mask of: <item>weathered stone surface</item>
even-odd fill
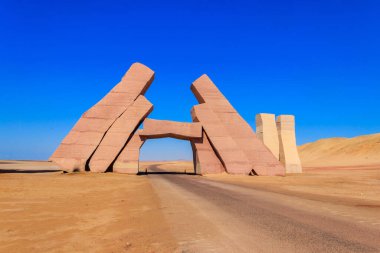
[[[265,145],[257,138],[254,132],[247,122],[242,118],[209,78],[207,75],[203,75],[192,83],[191,89],[201,105],[204,103],[207,107],[197,111],[196,106],[194,107],[196,116],[204,127],[206,133],[209,137],[211,143],[217,152],[223,163],[228,173],[249,174],[253,170],[255,174],[262,175],[285,175],[285,170],[284,168]],[[228,164],[225,163],[229,159],[231,159]],[[224,149],[229,151],[220,151]]]
[[[302,168],[296,144],[295,125],[294,115],[279,115],[276,120],[279,138],[280,156],[280,161],[285,167],[287,173],[302,173]]]
[[[99,144],[106,132],[114,122],[134,101],[139,95],[144,94],[153,80],[154,76],[154,72],[147,67],[139,63],[135,63],[130,68],[119,83],[103,98],[95,105],[82,115],[76,124],[50,158],[53,161],[59,165],[63,170],[70,171],[77,170],[84,171],[86,163]]]
[[[156,120],[147,118],[143,124],[143,129],[140,134],[142,137],[151,139],[160,138],[170,137],[178,139],[186,140],[190,140],[196,138],[202,138],[202,127],[200,123],[193,123],[181,122],[162,120]]]
[[[119,117],[109,129],[94,153],[90,160],[89,165],[91,172],[105,172],[107,169],[116,158],[127,142],[132,135],[135,130],[148,115],[152,110],[153,106],[145,97],[141,95],[136,99],[132,105],[128,107],[126,111]]]
[[[232,138],[225,127],[214,112],[209,108],[207,104],[200,104],[193,107],[191,112],[193,118],[201,123],[209,139],[217,154],[224,166],[227,172],[231,174],[249,174],[252,169],[248,159],[245,155],[240,149]]]
[[[191,143],[193,151],[194,156],[194,160],[195,172],[197,174],[203,175],[208,174],[213,174],[225,172],[223,165],[217,156],[211,145],[207,136],[205,132],[203,132],[203,138],[199,139],[192,140]]]
[[[274,114],[261,113],[256,115],[256,134],[259,140],[260,139],[265,145],[279,161],[279,142],[275,116]]]
[[[137,130],[119,155],[113,165],[113,172],[122,173],[133,174],[137,174],[139,171],[139,163],[140,149],[143,144],[144,144],[145,140],[146,139],[141,138],[140,134],[141,130]]]

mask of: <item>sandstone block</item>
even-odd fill
[[[103,119],[112,119],[116,118],[120,115],[125,111],[125,105],[99,105],[91,108],[82,115],[86,118]]]
[[[69,144],[88,145],[94,145],[94,146],[98,144],[96,140],[101,139],[104,135],[104,133],[100,132],[72,132],[72,134],[67,135],[62,142],[62,144],[66,144],[71,145]]]
[[[200,121],[208,137],[210,142],[214,149],[224,166],[227,172],[231,174],[248,174],[251,172],[252,168],[249,161],[245,155],[236,144],[232,138],[230,137],[228,132],[220,121],[219,126],[222,136],[212,136],[213,131],[209,131],[209,127],[210,128],[214,127],[216,122],[218,122],[218,118],[214,112],[209,108],[207,104],[200,104],[192,107],[192,114],[194,119]]]
[[[137,174],[139,170],[139,161],[140,149],[143,144],[144,144],[145,140],[146,139],[141,138],[140,134],[141,130],[137,130],[119,155],[113,165],[113,172],[122,173],[133,174]]]
[[[172,137],[173,138],[185,140],[190,140],[196,138],[202,138],[202,127],[200,123],[191,123],[181,122],[162,120],[156,120],[147,118],[143,124],[143,130],[139,133],[142,137],[151,139],[158,138]]]
[[[278,132],[279,140],[280,154],[279,152],[280,161],[285,167],[287,173],[302,173],[302,168],[300,160],[296,143],[295,126],[295,121],[293,115],[279,115],[276,120]]]
[[[139,96],[136,100],[115,122],[109,129],[101,142],[94,153],[89,163],[90,170],[93,172],[105,172],[111,164],[117,157],[128,141],[132,136],[132,134],[141,123],[153,109],[153,105],[143,96]]]
[[[197,139],[191,141],[194,157],[195,173],[201,175],[208,174],[212,174],[225,172],[223,165],[217,156],[213,149],[205,132],[203,132],[203,138]]]
[[[269,149],[275,157],[279,160],[279,142],[277,130],[276,123],[275,115],[273,114],[261,113],[256,115],[256,132],[257,136]]]

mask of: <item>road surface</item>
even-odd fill
[[[260,190],[213,181],[203,177],[177,174],[148,174],[148,177],[160,199],[162,210],[171,227],[171,231],[179,244],[179,252],[324,252],[380,252],[380,226],[375,224],[363,224],[349,217],[345,218],[325,210],[319,202]],[[150,170],[160,172],[158,168],[153,166]]]

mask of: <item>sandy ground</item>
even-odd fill
[[[44,162],[0,161],[0,173],[0,184],[0,252],[90,252],[141,252],[244,252],[247,247],[262,252],[291,252],[322,252],[333,249],[328,252],[380,252],[372,238],[380,233],[380,166],[313,167],[305,168],[303,174],[291,174],[284,177],[256,177],[221,175],[196,176],[182,174],[192,172],[192,163],[185,161],[159,162],[141,162],[142,171],[154,172],[145,176],[132,176],[109,173],[103,174],[81,173],[64,174],[60,172],[41,172],[57,170],[52,164]],[[327,238],[336,238],[324,248],[317,246]],[[181,173],[177,174],[153,174],[161,171]],[[302,243],[309,240],[317,242],[309,245]],[[289,229],[298,236],[288,236]],[[356,230],[365,236],[355,237]],[[36,173],[19,173],[27,171]]]
[[[181,252],[321,252],[380,252],[380,246],[380,225],[378,212],[363,217],[356,213],[351,213],[352,210],[341,209],[342,205],[331,204],[320,201],[304,199],[299,197],[281,194],[213,180],[204,177],[181,174],[149,174],[148,176],[159,197],[165,216],[178,243]],[[369,207],[356,207],[356,209],[365,209]]]
[[[50,162],[44,161],[38,161],[18,160],[0,160],[0,172],[4,172],[2,173],[9,172],[14,173],[21,172],[19,173],[26,172],[34,173],[45,172],[51,172],[60,171],[59,167],[56,165]]]
[[[151,169],[157,166],[163,171],[165,171],[171,173],[187,173],[191,174],[194,173],[194,169],[193,162],[191,161],[160,161],[162,162],[154,161],[143,161],[139,163],[140,168],[140,172],[153,172],[157,171],[154,169]]]
[[[294,195],[309,199],[322,200],[328,202],[373,207],[380,207],[380,164],[376,165],[350,166],[308,167],[303,167],[303,173],[299,174],[289,174],[285,177],[251,177],[225,174],[205,175],[206,179],[240,185],[248,187],[290,195]],[[193,166],[191,161],[172,161],[170,162],[142,162],[142,170],[152,171],[152,166],[157,166],[161,171],[183,173],[193,173]]]
[[[304,168],[304,173],[300,174],[289,174],[285,177],[251,177],[223,175],[212,175],[206,176],[212,180],[221,181],[274,192],[310,199],[356,206],[366,206],[376,208],[380,208],[380,165],[376,166],[346,167],[330,167]]]
[[[110,173],[102,174],[79,173],[65,174],[58,172],[50,172],[48,173],[0,173],[0,252],[173,252],[177,245],[170,232],[161,212],[158,199],[147,177],[122,175]],[[16,165],[2,161],[0,169],[4,171],[15,166],[22,170],[26,168],[21,165],[29,162],[16,162]],[[34,168],[35,162],[26,165],[27,169],[38,170],[50,168],[51,164],[40,162],[40,168]]]
[[[289,174],[285,177],[250,177],[244,176],[223,174],[207,175],[203,177],[213,181],[226,183],[249,188],[292,196],[307,200],[319,201],[328,212],[351,216],[358,221],[372,223],[378,223],[380,227],[380,164],[378,165],[327,167],[304,167],[302,174]],[[190,172],[192,167],[192,162],[181,161],[177,168],[175,162],[171,162],[169,167],[166,162],[147,163],[143,165],[152,167],[155,165],[162,171],[172,171],[181,173],[183,168]]]

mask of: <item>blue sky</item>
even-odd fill
[[[156,72],[156,78],[146,95],[155,107],[150,117],[160,119],[191,121],[189,110],[197,103],[190,89],[191,82],[206,72],[244,118],[254,127],[255,113],[296,114],[298,145],[322,138],[341,136],[347,137],[380,132],[380,1],[369,1],[332,0],[321,1],[242,1],[238,0],[204,1],[42,1],[0,0],[0,159],[47,159],[83,112],[92,106],[117,83],[131,64],[136,61],[144,63]],[[169,139],[148,141],[143,147],[141,156],[144,160],[167,159],[191,159],[191,150],[188,142]]]

